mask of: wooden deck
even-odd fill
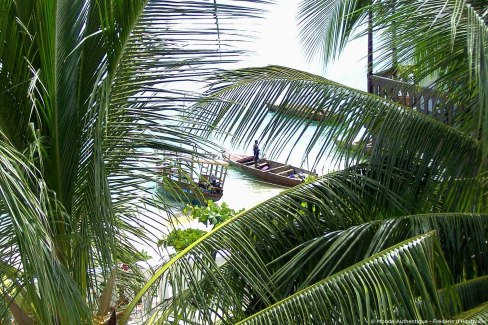
[[[447,124],[453,124],[457,108],[445,97],[429,88],[418,87],[413,84],[392,79],[379,75],[372,75],[370,79],[372,86],[373,94],[377,95],[382,97],[399,103],[412,109],[432,117]]]

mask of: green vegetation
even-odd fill
[[[366,324],[381,321],[487,320],[488,282],[488,181],[488,38],[486,1],[475,0],[411,1],[332,1],[302,0],[297,18],[304,50],[310,57],[318,56],[325,64],[339,56],[348,40],[374,30],[375,71],[392,67],[404,81],[413,73],[416,86],[427,79],[438,96],[448,99],[446,106],[416,100],[413,110],[382,97],[356,90],[313,74],[279,66],[213,71],[212,66],[237,59],[238,33],[229,29],[241,19],[259,16],[266,1],[196,1],[48,0],[5,0],[0,2],[0,252],[1,295],[0,323],[77,324],[102,323],[121,311],[120,325],[126,323],[137,304],[144,303],[143,317],[152,323],[323,324]],[[160,182],[160,152],[200,153],[193,148],[213,147],[207,136],[217,129],[216,138],[235,135],[234,144],[250,143],[258,137],[270,152],[279,152],[312,122],[305,118],[273,118],[265,125],[268,104],[278,102],[329,112],[328,116],[345,116],[341,124],[320,121],[306,148],[318,164],[328,153],[345,168],[290,189],[224,222],[231,213],[225,207],[191,208],[191,213],[215,229],[197,239],[198,231],[174,231],[172,243],[187,249],[172,257],[147,280],[135,263],[145,256],[135,248],[136,241],[153,242],[154,223],[172,224],[152,213],[168,207],[148,197],[147,181]],[[181,83],[210,80],[205,99],[176,89]],[[337,139],[347,144],[372,139],[372,148],[362,144],[350,150],[334,151]],[[121,304],[110,304],[118,289]],[[156,303],[151,303],[155,293],[166,295]]]
[[[318,177],[313,175],[308,175],[305,179],[305,183],[311,183],[317,180]]]
[[[184,249],[208,232],[198,229],[189,228],[187,229],[176,229],[171,231],[165,239],[158,242],[158,246],[164,245],[165,246],[172,246],[178,252]]]
[[[432,103],[433,110],[411,93],[410,101],[416,100],[413,110],[387,99],[343,86],[319,76],[285,67],[272,66],[221,72],[213,81],[206,100],[192,107],[198,121],[207,120],[211,126],[237,135],[236,144],[250,143],[256,137],[272,152],[281,148],[311,123],[305,118],[263,120],[263,113],[269,104],[278,102],[328,111],[346,117],[343,124],[320,122],[307,147],[319,163],[328,152],[345,168],[288,190],[221,225],[187,248],[187,253],[175,257],[156,272],[139,295],[170,274],[180,274],[172,289],[175,302],[166,308],[157,308],[159,322],[179,320],[209,323],[218,319],[239,324],[368,324],[381,320],[393,323],[458,319],[485,319],[488,282],[488,227],[486,174],[488,151],[488,73],[486,3],[479,1],[378,1],[374,2],[348,1],[325,2],[305,0],[300,7],[299,24],[305,49],[310,56],[317,55],[326,63],[340,54],[347,41],[368,30],[368,19],[375,34],[374,54],[377,72],[392,62],[409,69],[397,69],[398,74],[415,73],[414,81],[431,80],[433,89],[449,100],[449,107]],[[344,150],[334,150],[337,139],[348,145],[356,141],[361,144]],[[195,300],[190,304],[178,302],[190,296]],[[225,263],[213,258],[217,250]],[[250,125],[261,125],[259,135]]]
[[[210,225],[214,228],[244,210],[244,208],[236,212],[234,209],[232,209],[224,202],[219,205],[211,200],[207,200],[204,206],[188,204],[183,210],[184,213],[197,220],[206,226]],[[164,245],[165,246],[171,246],[175,248],[176,252],[178,252],[184,249],[208,232],[198,229],[188,228],[186,229],[175,229],[170,232],[166,238],[158,242],[158,246]]]
[[[214,228],[220,224],[226,221],[237,214],[245,210],[243,209],[236,211],[228,206],[226,202],[222,202],[220,205],[216,203],[211,200],[206,201],[204,206],[192,205],[187,205],[183,210],[184,213],[190,215],[193,219],[197,219],[206,226],[210,225]]]
[[[110,317],[112,288],[123,287],[128,298],[140,289],[144,276],[136,263],[142,256],[136,249],[142,243],[153,243],[154,224],[171,222],[164,210],[169,208],[150,198],[147,184],[161,182],[158,163],[173,159],[162,152],[191,153],[197,157],[206,153],[194,152],[194,148],[216,148],[204,139],[176,126],[188,104],[198,99],[177,89],[179,83],[197,82],[209,76],[214,65],[237,59],[240,53],[230,48],[218,50],[226,33],[235,34],[232,28],[220,29],[218,24],[260,15],[260,9],[247,8],[254,1],[244,1],[233,7],[201,0],[194,1],[60,0],[1,0],[0,5],[0,253],[0,296],[0,324],[8,324],[14,318],[17,323],[56,324],[90,324]],[[122,272],[120,265],[128,265],[129,272]],[[210,36],[194,41],[203,32]]]

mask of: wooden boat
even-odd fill
[[[326,121],[330,123],[339,123],[344,121],[344,117],[337,114],[333,114],[329,111],[324,109],[320,110],[315,110],[311,108],[297,105],[284,105],[286,106],[268,104],[268,110],[272,112],[280,112],[289,116],[291,116],[303,118],[310,119],[314,121]],[[327,116],[331,114],[331,116]]]
[[[189,201],[194,204],[203,204],[206,200],[219,201],[224,194],[224,184],[227,173],[227,168],[229,164],[225,161],[211,158],[197,158],[193,157],[179,156],[168,160],[162,163],[160,167],[162,178],[161,190],[175,199],[182,201]]]
[[[292,187],[303,183],[308,176],[317,176],[317,174],[304,169],[266,159],[260,159],[256,165],[254,162],[254,156],[247,156],[231,154],[228,154],[223,156],[226,158],[230,165],[235,166],[241,170],[262,180],[271,183],[288,187]]]

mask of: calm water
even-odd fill
[[[286,188],[263,182],[244,173],[235,168],[229,167],[228,174],[224,186],[224,194],[220,202],[227,202],[233,209],[249,208],[281,192]],[[317,128],[316,123],[312,123],[300,137],[296,134],[292,139],[283,149],[282,153],[275,157],[268,157],[267,150],[261,150],[265,157],[283,163],[287,162],[292,165],[299,167],[303,164],[303,168],[311,170],[314,156],[318,152],[318,148],[312,150],[310,159],[303,159],[307,145]],[[246,146],[238,148],[233,148],[230,143],[230,138],[220,144],[229,152],[250,155],[252,155],[252,151],[253,141]],[[316,170],[320,176],[330,171],[338,169],[329,158],[325,157],[318,164]],[[275,113],[268,113],[265,122],[269,121]],[[293,149],[292,146],[296,142],[298,143]],[[261,142],[259,136],[255,137]],[[262,143],[259,147],[262,148]]]
[[[224,195],[217,203],[225,202],[233,209],[238,210],[243,208],[249,209],[262,202],[278,194],[288,188],[264,182],[244,173],[229,165],[227,176],[224,185]],[[298,167],[302,165],[303,157],[307,144],[314,133],[316,129],[316,124],[311,124],[299,139],[297,135],[288,145],[284,147],[282,153],[276,157],[268,157],[266,150],[262,150],[264,156],[283,163],[287,161],[290,164]],[[140,217],[141,221],[144,220],[153,226],[151,230],[152,234],[158,238],[164,238],[169,230],[168,216],[162,211],[154,210],[152,214],[150,212],[149,219],[142,215]],[[252,155],[253,140],[246,146],[242,146],[237,148],[232,146],[229,139],[219,142],[228,152],[240,154]],[[196,228],[206,230],[210,230],[202,224],[195,220],[190,220],[186,217],[181,215],[177,221],[179,223],[178,228]],[[157,248],[148,246],[147,243],[139,243],[137,238],[133,238],[136,246],[149,252],[153,258],[151,264],[155,265],[160,261],[157,257],[160,253]],[[337,168],[329,158],[323,158],[318,165],[316,171],[321,175]],[[184,205],[173,202],[169,203],[173,206],[173,213],[180,214]],[[312,160],[308,164],[306,159],[303,168],[310,169]],[[158,184],[147,184],[156,191]],[[268,113],[267,119],[270,119],[274,113]],[[292,145],[296,140],[297,144],[292,151]],[[312,150],[312,155],[317,152],[317,150]],[[263,148],[262,143],[259,148]],[[165,201],[170,200],[165,197]],[[260,140],[259,136],[255,138]]]
[[[226,202],[232,209],[250,208],[276,195],[286,188],[268,183],[266,183],[245,174],[232,167],[229,167],[224,189],[224,194],[222,198],[219,202]]]

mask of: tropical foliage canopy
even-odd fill
[[[346,87],[316,75],[278,66],[224,71],[214,76],[205,100],[179,90],[177,86],[212,74],[211,65],[233,59],[236,53],[224,45],[237,37],[225,20],[259,15],[262,1],[206,1],[44,0],[7,0],[0,3],[0,232],[2,295],[0,311],[4,321],[12,316],[20,323],[65,324],[91,323],[95,314],[106,315],[115,277],[120,285],[137,289],[141,280],[135,267],[123,277],[111,275],[119,262],[133,266],[139,256],[133,240],[151,241],[150,226],[142,219],[156,203],[148,198],[147,181],[158,181],[156,149],[193,153],[194,148],[207,146],[207,134],[216,129],[225,131],[218,135],[233,134],[236,143],[256,138],[257,125],[264,126],[259,138],[275,153],[311,123],[306,115],[291,119],[279,113],[265,125],[268,104],[292,104],[330,112],[319,122],[307,150],[317,152],[316,163],[331,153],[345,168],[289,190],[226,221],[167,261],[145,284],[126,309],[120,322],[125,322],[142,299],[147,323],[362,324],[375,320],[487,319],[488,285],[486,179],[488,148],[488,104],[487,8],[483,1],[436,0],[430,1],[334,1],[302,0],[298,19],[305,51],[322,56],[326,62],[340,54],[347,41],[368,31],[368,17],[375,35],[375,62],[389,62],[393,52],[397,63],[411,67],[397,70],[421,80],[432,79],[432,87],[449,98],[457,113],[454,122],[449,125],[381,97]],[[333,150],[337,140],[349,144],[359,139],[362,144],[346,151]],[[336,113],[343,117],[342,123],[329,123]],[[186,113],[185,125],[179,124],[179,113]],[[187,109],[188,101],[197,102]]]
[[[238,51],[219,45],[221,39],[239,40],[229,25],[229,20],[250,19],[261,13],[248,2],[222,4],[212,1],[116,0],[2,0],[0,4],[0,270],[1,279],[0,323],[6,323],[13,315],[17,322],[36,322],[42,324],[89,324],[95,315],[103,316],[107,313],[114,281],[128,289],[138,287],[142,278],[134,266],[132,275],[120,276],[120,264],[132,265],[143,257],[138,251],[141,245],[159,239],[151,237],[151,224],[165,223],[169,217],[164,211],[166,207],[151,200],[148,183],[161,180],[156,165],[162,158],[158,151],[192,152],[208,143],[176,125],[184,103],[194,100],[194,94],[174,85],[197,81],[209,73],[211,65],[234,61]],[[163,210],[160,216],[149,213],[157,206]]]
[[[413,79],[416,85],[425,82],[448,101],[455,114],[448,125],[442,117],[449,113],[434,103],[430,110],[438,110],[437,119],[419,112],[419,102],[411,109],[386,98],[346,87],[316,75],[284,67],[273,66],[225,71],[213,78],[205,100],[194,106],[191,113],[195,120],[208,122],[213,129],[222,129],[234,135],[234,144],[247,143],[258,137],[274,155],[308,127],[313,110],[307,109],[297,119],[276,113],[270,120],[266,118],[268,105],[305,107],[326,112],[306,150],[316,153],[316,165],[327,155],[341,162],[345,168],[289,190],[235,217],[204,236],[161,267],[137,297],[156,287],[164,289],[168,298],[155,305],[149,323],[175,322],[261,324],[366,324],[379,319],[395,322],[403,320],[431,321],[442,319],[486,320],[487,256],[486,172],[487,136],[487,6],[481,1],[330,1],[302,0],[298,19],[304,47],[310,56],[318,55],[326,61],[337,57],[350,39],[373,32],[376,71],[390,67],[404,80]],[[338,141],[350,146],[352,150],[333,150]],[[338,116],[344,117],[342,123],[330,123]]]

